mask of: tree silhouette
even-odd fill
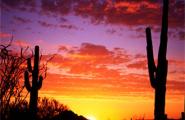
[[[23,93],[24,86],[21,82],[22,73],[24,73],[25,67],[24,69],[23,65],[26,60],[25,57],[25,53],[26,53],[28,48],[23,49],[22,47],[20,51],[21,52],[13,51],[12,52],[12,47],[11,47],[13,39],[13,35],[8,45],[2,44],[0,46],[0,113],[1,119],[6,119],[5,117],[9,115],[7,114],[10,110],[10,104],[15,105],[21,104],[21,102],[23,102],[26,97]]]
[[[35,120],[87,120],[86,118],[80,115],[81,116],[79,116],[72,111],[66,106],[60,103],[54,99],[50,99],[43,97],[45,98],[38,98],[37,117]],[[28,102],[25,100],[19,104],[17,104],[11,103],[9,107],[11,108],[9,109],[11,110],[7,111],[8,115],[5,119],[3,118],[2,120],[34,120],[31,116],[30,118],[29,106]]]
[[[68,107],[64,105],[59,103],[57,100],[53,99],[49,99],[45,97],[43,98],[39,98],[38,101],[38,115],[39,119],[42,119],[47,120],[52,119],[56,116],[65,111],[69,110],[69,109]]]
[[[167,35],[168,31],[168,7],[169,1],[167,0],[163,0],[163,7],[162,24],[160,40],[160,43],[158,55],[158,62],[157,67],[155,64],[153,54],[153,48],[152,44],[151,31],[149,27],[147,28],[146,29],[147,50],[148,67],[150,80],[151,85],[155,90],[155,108],[154,112],[155,120],[161,120],[166,119],[165,112],[165,103],[166,85],[167,72],[168,66],[168,62],[166,58],[167,48],[167,43],[168,39]]]

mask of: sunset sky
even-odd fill
[[[48,70],[47,77],[43,82],[43,86],[39,92],[39,96],[53,98],[66,105],[76,113],[91,118],[96,118],[96,120],[118,120],[143,117],[148,118],[153,118],[154,100],[154,90],[150,85],[148,74],[146,52],[146,47],[145,28],[149,26],[152,28],[152,34],[155,59],[157,59],[161,25],[161,16],[162,0],[72,0],[0,0],[0,6],[1,10],[0,15],[1,19],[0,28],[0,42],[5,43],[10,40],[11,36],[14,35],[13,45],[20,47],[27,47],[34,48],[35,45],[39,45],[44,59],[50,57],[55,54],[55,56],[48,64]],[[170,118],[178,118],[184,109],[185,81],[185,46],[184,11],[185,5],[184,0],[170,0],[168,40],[168,45],[167,58],[169,62],[167,81],[166,106],[166,112]]]

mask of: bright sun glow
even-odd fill
[[[86,118],[89,120],[98,120],[93,116],[87,116]]]

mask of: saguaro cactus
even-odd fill
[[[162,24],[160,40],[159,52],[158,53],[158,65],[156,66],[154,61],[153,52],[152,39],[151,35],[151,31],[149,27],[147,28],[146,29],[147,50],[148,67],[150,80],[151,85],[155,90],[155,107],[154,112],[155,120],[161,120],[166,119],[165,112],[165,102],[166,86],[166,82],[168,67],[168,62],[166,58],[167,48],[167,43],[168,39],[167,35],[168,31],[168,7],[169,1],[167,0],[163,0],[163,9]]]
[[[27,61],[27,69],[24,74],[25,84],[26,88],[30,93],[30,101],[29,105],[31,116],[32,117],[34,118],[32,119],[36,119],[37,107],[38,94],[38,90],[41,88],[42,84],[43,77],[41,76],[39,76],[39,58],[40,60],[39,55],[39,46],[35,46],[34,62],[34,67],[32,68],[31,62],[31,58],[28,58]],[[31,73],[32,79],[32,84],[30,84],[29,79],[29,73]]]

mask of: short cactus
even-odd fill
[[[34,67],[32,68],[31,62],[31,58],[28,58],[27,61],[27,69],[24,74],[25,85],[27,90],[30,92],[30,100],[29,107],[31,115],[32,118],[33,116],[33,119],[36,119],[37,108],[38,92],[38,91],[42,86],[43,77],[40,75],[39,77],[39,58],[40,60],[39,55],[39,46],[35,46],[34,62]],[[29,77],[29,73],[31,74],[32,78],[32,84],[30,84]]]

